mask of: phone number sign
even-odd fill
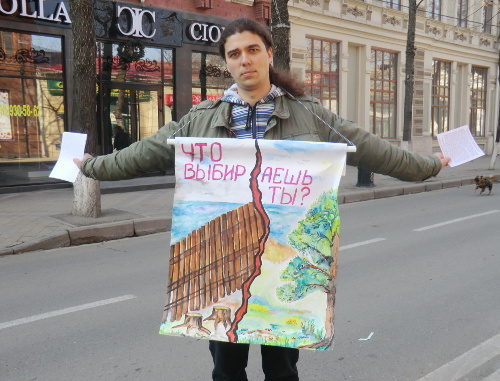
[[[41,107],[36,105],[10,105],[0,104],[0,115],[5,116],[31,116],[40,117],[40,111]]]

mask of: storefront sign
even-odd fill
[[[149,90],[137,90],[139,91],[135,91],[136,96],[136,100],[140,101],[141,102],[149,102],[151,99],[151,91]],[[114,98],[124,97],[128,99],[131,99],[131,90],[127,89],[124,90],[122,94],[121,92],[120,94],[120,89],[113,88],[115,89],[111,89],[110,95],[113,99]]]
[[[47,84],[49,92],[52,95],[64,95],[64,89],[63,82],[59,80],[47,80]]]
[[[123,35],[144,38],[151,38],[155,35],[156,31],[154,24],[155,24],[155,11],[152,11],[145,9],[125,6],[117,5],[117,19],[123,14],[121,13],[126,14],[129,26],[127,30],[123,30],[120,24],[117,25],[118,29]],[[144,18],[148,19],[148,23],[151,27],[152,31],[149,35],[144,32],[144,26],[143,22]]]
[[[107,38],[120,41],[128,41],[131,37],[143,40],[142,43],[150,45],[157,45],[182,46],[182,32],[183,18],[182,13],[162,8],[131,6],[131,5],[112,1],[94,0],[96,38]]]
[[[195,41],[201,41],[206,42],[210,41],[212,43],[216,43],[220,40],[222,32],[224,28],[216,25],[210,25],[205,23],[193,22],[188,29],[188,38],[189,38]]]
[[[0,14],[11,15],[35,19],[43,21],[48,21],[56,23],[71,24],[71,20],[69,16],[69,8],[66,3],[62,1],[42,0],[9,0],[0,2]]]
[[[165,105],[170,106],[174,105],[174,98],[173,94],[165,94]],[[195,105],[201,103],[203,100],[201,94],[192,94],[192,104]],[[216,101],[223,95],[221,94],[219,95],[207,94],[206,98],[207,100]]]

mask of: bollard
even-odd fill
[[[360,167],[356,167],[358,168],[358,181],[356,185],[358,187],[373,187],[375,186],[374,181],[374,173]]]

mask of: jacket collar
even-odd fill
[[[290,116],[290,110],[289,103],[291,100],[285,95],[283,95],[276,98],[275,99],[275,107],[272,116],[276,116],[280,119],[288,119]]]
[[[232,104],[227,102],[219,100],[211,107],[215,107],[215,113],[211,121],[210,128],[224,127],[229,129],[230,127]]]

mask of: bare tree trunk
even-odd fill
[[[499,152],[500,138],[500,110],[498,110],[498,114],[497,127],[496,134],[493,151],[490,163],[489,169],[494,169],[497,156]],[[499,53],[499,57],[498,76],[498,85],[500,85],[500,51]]]
[[[494,144],[492,155],[489,167],[489,169],[494,169],[497,156],[499,152],[499,148],[500,142],[499,144],[500,138],[500,113],[499,111],[498,125],[496,133],[496,138]]]
[[[93,0],[70,0],[70,16],[73,21],[72,28],[72,33],[74,49],[74,84],[72,97],[72,106],[71,130],[74,132],[87,133],[86,153],[97,155],[96,107],[96,45]],[[72,214],[85,217],[97,218],[101,213],[100,190],[99,182],[85,177],[80,174],[74,185],[74,200]]]
[[[412,115],[414,84],[414,68],[415,50],[416,52],[415,43],[416,10],[422,2],[422,0],[417,5],[415,0],[409,0],[409,14],[407,38],[406,53],[405,76],[405,88],[404,111],[403,140],[401,148],[408,149],[411,138],[412,130]]]
[[[100,182],[86,177],[80,173],[79,174],[73,186],[74,188],[73,215],[81,216],[91,218],[98,218],[101,210]],[[96,193],[99,197],[95,197]],[[97,210],[99,213],[95,214]]]
[[[287,5],[289,0],[272,0],[271,17],[271,30],[274,46],[273,65],[276,69],[290,71],[290,27],[289,14]]]

